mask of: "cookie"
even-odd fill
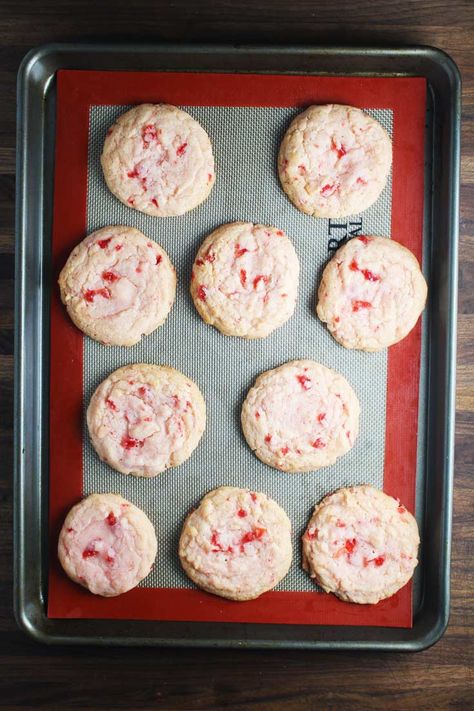
[[[197,446],[205,429],[206,417],[205,402],[197,386],[181,372],[169,367],[144,364],[135,364],[120,368],[109,375],[98,387],[92,397],[87,412],[87,423],[92,443],[100,458],[119,472],[147,477],[153,477],[168,468],[177,466],[186,460]]]
[[[339,249],[325,268],[318,292],[317,315],[327,326],[334,338],[346,348],[354,348],[366,351],[377,351],[400,341],[412,330],[425,306],[427,294],[427,286],[416,257],[406,248],[393,240],[381,237],[360,236],[351,240]]]
[[[199,205],[207,198],[215,182],[214,160],[210,140],[202,126],[186,112],[174,106],[163,104],[142,104],[122,114],[113,126],[108,130],[101,158],[101,163],[105,180],[110,191],[125,205],[152,216],[174,216],[183,214]]]
[[[319,217],[331,218],[353,215],[364,211],[375,202],[384,188],[390,171],[392,159],[392,149],[390,137],[380,123],[358,108],[343,105],[331,104],[310,107],[293,120],[281,144],[278,160],[278,167],[281,184],[291,201],[302,212]]]
[[[117,596],[133,588],[148,575],[153,565],[157,551],[157,543],[154,527],[144,512],[117,494],[92,494],[73,507],[68,513],[60,533],[58,545],[58,554],[61,565],[69,577],[95,594],[107,597]]]
[[[333,593],[342,600],[362,604],[374,604],[383,599],[391,596],[409,581],[417,564],[419,537],[416,520],[399,501],[368,485],[340,489],[324,499],[315,508],[303,538],[303,566],[325,591]]]
[[[206,323],[213,325],[226,335],[254,338],[265,337],[288,320],[294,312],[297,296],[299,276],[299,261],[293,246],[283,231],[276,228],[244,222],[235,222],[221,226],[206,238],[198,251],[192,271],[191,294],[198,312]]]
[[[207,494],[202,500],[198,508],[191,512],[184,523],[179,544],[179,557],[184,570],[194,583],[204,590],[228,599],[241,601],[254,599],[276,586],[288,572],[292,558],[291,535],[291,524],[286,514],[278,504],[264,494],[233,487],[220,487]]]
[[[162,247],[134,228],[123,226],[114,226],[101,229],[89,235],[73,250],[60,274],[59,283],[61,298],[74,324],[90,337],[107,345],[131,346],[163,324],[175,299],[176,277],[174,268]]]
[[[248,393],[242,408],[241,420],[244,435],[249,445],[259,459],[270,466],[289,472],[303,472],[331,465],[341,456],[351,449],[358,434],[359,422],[359,402],[353,389],[342,375],[311,360],[301,360],[290,362],[260,375]]]

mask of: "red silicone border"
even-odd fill
[[[363,108],[390,108],[394,111],[392,205],[392,237],[411,249],[421,261],[423,217],[424,136],[426,85],[424,78],[346,78],[272,75],[126,72],[96,72],[64,70],[57,74],[57,112],[53,242],[53,258],[56,276],[71,249],[84,237],[86,226],[87,159],[89,106],[100,104],[127,104],[165,101],[173,104],[235,106],[303,106],[313,103],[346,103]],[[68,320],[54,287],[51,309],[50,524],[51,556],[48,597],[48,617],[53,618],[97,618],[352,625],[410,627],[412,623],[411,583],[389,599],[373,607],[344,603],[330,595],[312,593],[270,592],[255,601],[235,603],[196,590],[178,589],[135,589],[117,598],[106,599],[93,596],[69,580],[60,569],[56,554],[57,536],[66,512],[82,496],[82,409],[83,337]],[[388,366],[386,444],[384,489],[414,510],[415,490],[421,327],[419,323],[406,339],[389,350]]]

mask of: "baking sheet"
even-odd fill
[[[97,44],[63,43],[34,48],[24,59],[19,69],[17,112],[18,131],[17,156],[15,360],[14,573],[15,617],[21,629],[37,641],[64,644],[194,646],[335,650],[422,651],[441,638],[449,618],[449,579],[453,476],[460,144],[461,80],[457,66],[447,54],[431,47],[268,47],[149,44]],[[70,587],[62,589],[55,564],[56,527],[69,506],[72,494],[81,497],[81,482],[78,469],[81,417],[77,415],[77,379],[73,374],[71,392],[50,371],[51,353],[61,345],[69,355],[59,362],[73,373],[82,366],[77,333],[60,327],[65,321],[57,303],[52,302],[50,314],[52,257],[57,267],[85,231],[85,178],[83,154],[87,151],[87,131],[78,130],[90,105],[105,100],[114,104],[157,100],[156,72],[192,72],[228,72],[229,92],[220,87],[214,103],[237,91],[232,73],[276,75],[273,90],[288,94],[284,75],[325,76],[319,97],[324,102],[345,100],[338,88],[343,77],[420,78],[427,84],[425,188],[425,255],[432,287],[425,317],[427,323],[425,383],[426,408],[420,403],[419,425],[426,434],[426,447],[420,440],[418,456],[424,464],[417,481],[417,511],[422,512],[422,555],[417,575],[419,581],[412,628],[333,625],[296,625],[137,620],[126,619],[118,597],[114,620],[102,613],[93,619],[67,618],[73,608]],[[88,70],[87,85],[76,80],[68,121],[56,119],[56,103],[61,70]],[[58,176],[67,174],[59,168],[67,162],[72,167],[73,181],[53,186],[55,144],[63,143],[72,125],[74,137],[65,152],[57,154]],[[169,84],[165,87],[174,103],[202,103],[203,81],[195,75],[185,98],[174,95]],[[64,603],[60,618],[47,617],[48,587],[55,577],[54,587]],[[61,417],[74,425],[63,431],[61,450],[51,448],[49,438]],[[252,81],[240,95],[242,105],[262,106],[258,80],[252,97]],[[412,215],[413,204],[394,176],[395,201]],[[384,486],[390,493],[400,479],[406,484],[403,468],[396,473],[386,467]],[[388,461],[398,454],[396,428],[386,439]],[[368,106],[377,96],[379,108],[388,105],[390,92],[368,95],[361,86]],[[55,418],[49,395],[61,395],[60,411]],[[105,87],[94,81],[98,69],[112,79]],[[118,69],[133,72],[120,78],[120,93],[113,88]],[[310,103],[314,98],[302,90],[295,103]],[[392,235],[401,234],[404,225],[392,219]],[[73,186],[75,211],[64,209],[71,196]],[[148,91],[134,72],[139,72],[146,82]],[[143,606],[143,589],[135,606]],[[402,118],[407,140],[412,138]],[[389,376],[394,360],[389,352]],[[138,96],[133,85],[141,86]]]
[[[293,522],[295,559],[289,575],[278,588],[306,601],[311,597],[310,621],[339,623],[409,625],[412,619],[408,587],[392,600],[390,614],[383,603],[369,614],[360,614],[352,606],[315,592],[316,588],[300,568],[299,538],[315,501],[339,486],[367,481],[381,487],[383,482],[412,509],[416,469],[416,434],[419,350],[419,327],[404,344],[389,351],[397,359],[388,378],[401,394],[396,412],[391,402],[386,406],[388,355],[349,352],[337,345],[314,315],[314,299],[319,272],[336,240],[347,234],[391,234],[419,254],[421,249],[423,142],[413,145],[399,132],[394,143],[399,179],[398,195],[412,200],[411,211],[402,203],[398,221],[390,219],[391,183],[371,209],[349,220],[316,220],[298,212],[281,192],[275,170],[277,146],[286,127],[298,110],[293,106],[185,106],[208,130],[215,150],[218,180],[209,200],[185,217],[156,220],[125,207],[107,191],[97,162],[106,128],[127,107],[120,105],[87,106],[89,123],[88,152],[79,156],[87,175],[87,207],[84,229],[88,232],[111,223],[134,225],[162,244],[178,268],[178,299],[165,326],[131,349],[109,348],[80,337],[84,389],[80,398],[85,408],[95,386],[112,370],[131,361],[166,363],[185,372],[199,384],[208,403],[209,423],[203,442],[187,463],[152,480],[128,478],[112,471],[93,454],[85,432],[80,484],[83,491],[117,491],[145,509],[157,527],[161,553],[154,571],[142,585],[149,590],[192,587],[180,569],[175,554],[180,527],[188,509],[208,490],[226,482],[264,491],[285,507]],[[293,358],[311,357],[343,373],[353,385],[362,404],[361,433],[355,447],[333,467],[315,473],[292,475],[267,468],[252,455],[241,435],[238,420],[242,399],[258,373]],[[247,219],[276,225],[290,234],[300,258],[302,269],[299,303],[293,319],[266,339],[252,342],[226,338],[200,321],[188,294],[190,270],[197,247],[207,233],[219,224],[235,219]],[[83,600],[71,610],[69,595],[64,595],[64,579],[57,589],[54,575],[50,583],[49,612],[51,616],[116,616],[111,603],[108,610],[99,600],[95,611]],[[359,94],[362,80],[370,97],[377,102],[377,80],[343,79],[343,102],[356,104],[353,92],[358,89],[359,102],[391,130],[394,96],[383,99],[386,108],[370,109]],[[395,428],[400,436],[397,446],[408,447],[407,471],[400,471],[391,482],[382,479],[387,453],[385,438],[387,426],[391,438]],[[139,615],[156,619],[193,619],[208,594],[196,593],[204,599],[187,596],[185,612],[141,608]],[[400,80],[392,88],[416,90],[418,102],[412,106],[418,122],[409,137],[420,138],[420,118],[424,111],[424,81]],[[255,619],[255,608],[246,603],[231,614],[225,602],[208,611],[206,619]],[[267,594],[267,614],[260,621],[308,622],[308,615],[286,613],[286,619],[269,603],[278,593]],[[409,379],[407,383],[393,382],[403,362],[404,348],[409,358],[402,369]],[[312,78],[310,90],[315,104],[319,99],[321,79]],[[126,602],[133,593],[125,596],[118,617],[131,614]],[[401,163],[409,158],[411,172],[402,176]],[[71,487],[66,497],[74,504],[76,489]],[[396,108],[400,128],[402,117],[399,104]]]

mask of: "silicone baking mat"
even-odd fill
[[[314,504],[330,491],[349,484],[370,483],[398,496],[413,511],[417,461],[417,431],[421,325],[400,344],[377,355],[345,350],[336,343],[314,314],[315,295],[321,270],[333,250],[346,239],[362,234],[390,235],[410,248],[421,258],[422,242],[425,82],[421,79],[353,79],[287,76],[133,73],[61,71],[58,75],[58,96],[53,259],[59,271],[72,247],[88,233],[105,225],[122,224],[136,227],[164,246],[178,272],[177,300],[164,326],[132,348],[106,347],[82,336],[71,324],[59,302],[56,286],[52,300],[50,529],[52,549],[47,612],[52,617],[86,617],[411,626],[411,585],[376,606],[353,606],[320,592],[301,567],[300,538]],[[91,448],[85,426],[85,410],[94,389],[112,370],[134,361],[167,364],[181,370],[198,383],[208,407],[208,425],[201,444],[187,462],[152,479],[125,477],[101,462]],[[290,121],[307,104],[331,102],[358,105],[379,120],[392,135],[394,151],[393,173],[377,203],[360,215],[336,220],[315,219],[297,211],[282,192],[276,171],[277,148]],[[295,358],[311,358],[343,373],[355,388],[361,404],[361,432],[354,448],[333,466],[316,472],[292,475],[269,468],[254,457],[240,432],[239,413],[245,394],[259,373]],[[200,320],[189,296],[190,271],[196,250],[205,236],[220,224],[240,219],[279,226],[291,237],[302,265],[299,298],[293,319],[265,339],[251,341],[226,337]],[[227,601],[196,590],[181,570],[176,552],[182,521],[207,491],[220,485],[233,485],[263,491],[280,503],[293,521],[294,560],[288,575],[273,592],[246,604]],[[216,184],[208,200],[192,212],[176,218],[152,218],[122,205],[107,189],[98,163],[106,131],[118,116],[134,104],[148,101],[174,103],[191,113],[210,134],[216,161]],[[115,491],[145,510],[155,526],[160,548],[153,570],[138,588],[116,599],[99,599],[68,580],[60,570],[54,554],[58,531],[67,510],[84,494]]]

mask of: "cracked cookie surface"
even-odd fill
[[[168,468],[177,466],[186,460],[197,446],[205,429],[206,419],[205,403],[199,388],[182,373],[172,368],[146,364],[135,364],[115,370],[101,383],[92,396],[87,412],[87,423],[92,443],[99,457],[119,472],[147,477],[155,476]]]
[[[198,508],[191,512],[184,523],[179,544],[179,556],[183,569],[193,582],[205,591],[233,600],[250,600],[273,588],[287,573],[292,560],[291,525],[287,515],[277,503],[262,493],[234,487],[221,487],[208,493],[202,500]]]
[[[215,182],[214,160],[209,136],[198,122],[186,112],[174,106],[165,104],[141,104],[121,115],[107,133],[101,158],[101,163],[105,180],[110,191],[127,206],[153,216],[174,216],[181,215],[197,206],[207,198]]]
[[[273,227],[243,222],[234,222],[218,228],[205,239],[198,252],[193,267],[191,285],[191,294],[197,310],[205,322],[213,325],[224,334],[249,338],[264,338],[288,320],[294,312],[297,297],[299,277],[299,261],[292,243],[282,230]]]
[[[326,497],[316,506],[302,539],[303,551],[303,566],[326,592],[332,592],[342,600],[363,604],[375,604],[380,600],[391,596],[409,581],[417,564],[419,537],[416,520],[398,500],[369,485],[363,485],[341,489]]]
[[[249,445],[259,459],[270,466],[289,472],[303,472],[331,465],[341,456],[351,449],[358,435],[359,423],[359,401],[353,389],[342,375],[310,359],[290,362],[260,375],[248,393],[242,408],[241,419],[244,435]]]
[[[382,237],[360,236],[350,240],[338,250],[325,268],[318,291],[317,316],[325,323],[333,337],[345,347],[369,351],[377,351],[400,341],[413,329],[425,306],[427,295],[427,286],[416,257],[406,248],[394,240]]]
[[[281,184],[290,199],[299,210],[317,217],[343,217],[360,213],[375,202],[385,186],[390,170],[392,159],[392,147],[390,137],[380,123],[358,108],[342,105],[331,104],[311,106],[293,120],[284,137],[279,151],[278,168]]]
[[[61,298],[74,324],[90,337],[107,345],[131,346],[163,324],[174,302],[176,287],[176,274],[168,256],[161,246],[136,229],[125,226],[111,226],[99,230],[89,235],[73,250],[60,274],[59,283]]]
[[[153,565],[157,551],[157,543],[154,527],[144,512],[117,494],[92,494],[73,507],[67,515],[60,533],[58,544],[58,554],[61,565],[70,578],[95,594],[107,597],[117,596],[133,588],[148,575]]]

